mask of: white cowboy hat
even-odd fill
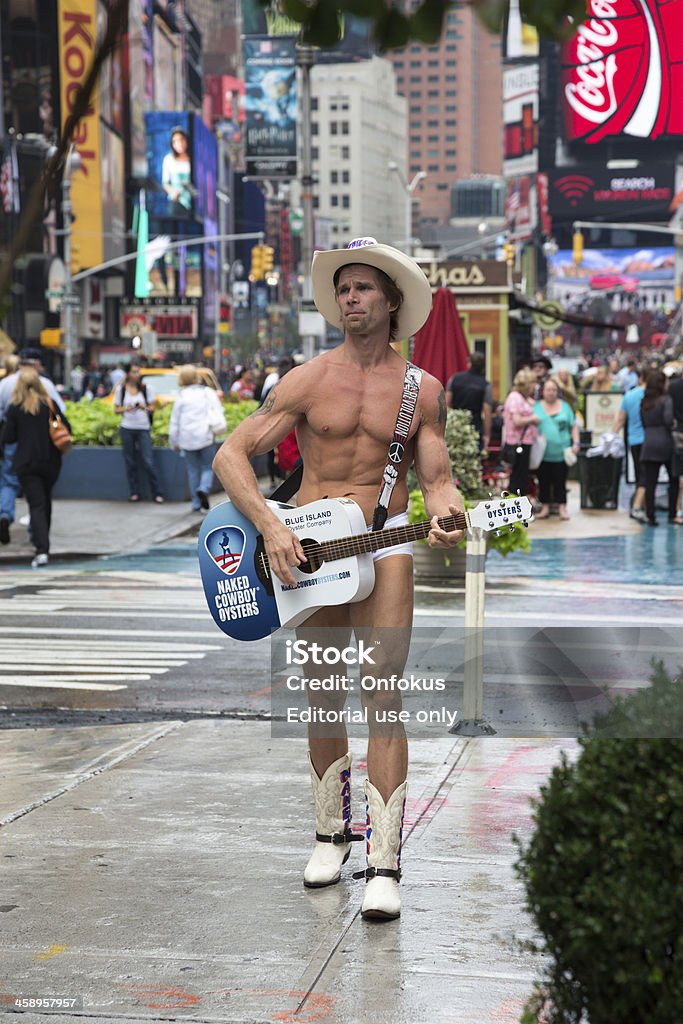
[[[426,276],[417,263],[399,250],[368,237],[352,240],[346,248],[314,252],[312,264],[312,286],[315,305],[328,322],[337,327],[341,324],[340,310],[335,297],[334,276],[338,269],[349,264],[362,264],[372,266],[386,273],[400,290],[403,296],[403,301],[398,312],[398,339],[407,339],[425,323],[432,306],[432,292]]]

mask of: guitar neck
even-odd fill
[[[430,519],[415,523],[327,541],[320,544],[320,553],[325,561],[332,561],[338,559],[372,552],[427,538],[432,527]],[[444,531],[462,530],[467,529],[469,524],[465,513],[456,513],[455,515],[438,518],[439,527]]]

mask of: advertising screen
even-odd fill
[[[683,0],[587,0],[587,18],[562,51],[562,101],[566,140],[598,143],[604,138],[622,135],[643,140],[683,135],[683,106],[680,101],[683,90]]]
[[[157,187],[146,192],[146,206],[149,217],[149,286],[147,294],[151,296],[202,296],[201,269],[202,251],[200,247],[182,244],[170,250],[168,242],[180,242],[203,233],[204,221],[211,209],[215,212],[216,150],[215,140],[195,115],[177,111],[166,111],[145,114],[149,175]]]
[[[674,194],[674,164],[644,163],[634,170],[610,170],[603,164],[591,164],[557,170],[550,175],[550,212],[554,218],[588,218],[600,217],[606,220],[625,219],[651,221],[668,220],[670,207]]]
[[[560,250],[551,258],[549,270],[549,295],[566,303],[570,303],[589,293],[607,295],[617,294],[630,296],[644,307],[664,306],[670,304],[673,299],[675,259],[675,250],[669,246],[645,249],[585,249],[582,263],[578,266],[574,264],[571,250]]]
[[[505,70],[503,74],[504,163],[504,174],[509,177],[515,174],[535,173],[538,169],[539,76],[539,64],[528,64]]]

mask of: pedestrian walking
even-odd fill
[[[447,384],[446,391],[447,403],[450,408],[470,410],[472,418],[472,425],[479,435],[480,449],[487,450],[490,442],[491,424],[493,401],[491,385],[485,378],[485,356],[478,351],[470,354],[468,370],[454,374]]]
[[[515,375],[512,386],[503,406],[503,458],[511,467],[509,489],[513,494],[526,494],[528,489],[530,452],[537,435],[538,416],[534,412],[531,399],[537,382],[537,375],[530,368],[522,368]]]
[[[125,369],[126,375],[120,386],[115,411],[122,416],[120,433],[129,487],[129,501],[134,502],[140,501],[140,470],[147,474],[154,502],[163,503],[164,499],[161,493],[157,475],[154,465],[151,432],[152,414],[155,406],[149,399],[145,385],[141,380],[140,366],[130,363]]]
[[[534,404],[533,410],[538,419],[538,429],[546,441],[543,457],[537,469],[539,488],[538,498],[542,507],[536,514],[537,519],[548,518],[552,503],[557,505],[560,520],[568,521],[567,504],[567,487],[568,460],[575,464],[580,446],[580,435],[574,412],[568,403],[562,399],[556,380],[549,378],[544,381],[541,399]]]
[[[186,365],[180,368],[178,376],[180,391],[173,405],[169,430],[169,445],[184,458],[191,500],[191,507],[195,512],[210,508],[209,498],[213,483],[212,463],[216,452],[215,436],[226,432],[227,424],[219,398],[214,390],[199,383],[199,376],[196,366]]]
[[[0,382],[0,432],[7,413],[14,390],[19,378],[19,371],[26,367],[35,369],[47,393],[60,413],[65,413],[65,405],[53,382],[44,374],[41,351],[34,349],[24,349],[19,355],[16,366],[10,361],[8,367],[10,371]],[[20,490],[20,482],[12,467],[16,450],[16,443],[10,443],[5,435],[3,442],[2,463],[0,467],[0,544],[10,544],[10,527],[15,518],[16,500]]]
[[[291,568],[307,561],[299,538],[276,517],[262,498],[249,459],[276,446],[296,427],[303,463],[303,476],[297,499],[298,507],[318,499],[350,497],[361,509],[369,528],[381,529],[407,522],[407,472],[414,460],[429,515],[452,515],[463,510],[463,499],[454,485],[444,437],[447,410],[444,390],[435,378],[410,365],[389,345],[394,338],[408,338],[424,324],[431,307],[431,290],[420,265],[399,251],[369,238],[352,242],[348,248],[315,253],[312,268],[313,296],[320,313],[345,332],[342,344],[290,371],[267,396],[264,405],[232,431],[213,463],[226,492],[263,537],[270,567],[284,584],[298,584]],[[361,913],[366,918],[391,919],[400,915],[401,831],[407,789],[408,745],[401,719],[384,724],[386,711],[401,709],[400,691],[370,682],[363,692],[369,735],[365,791],[367,868],[359,875],[367,880]],[[329,648],[332,635],[346,643],[352,628],[358,641],[372,646],[376,681],[402,677],[408,653],[413,614],[413,573],[411,544],[374,552],[375,587],[364,601],[323,608],[313,614],[299,631],[310,651],[315,643]],[[312,712],[308,735],[310,771],[316,810],[314,850],[304,872],[304,884],[313,890],[337,883],[351,850],[350,759],[345,725],[327,726],[324,711],[344,708],[345,690],[324,693],[312,686],[307,689]],[[393,487],[383,486],[398,411],[403,412],[406,388],[416,403],[398,463],[391,461]],[[463,536],[462,530],[444,531],[433,518],[428,541],[432,547],[453,548]],[[393,626],[391,643],[378,644],[378,633],[385,626]]]
[[[673,448],[672,429],[674,420],[672,398],[666,393],[667,385],[667,378],[661,370],[653,370],[647,375],[645,391],[641,405],[641,417],[644,428],[644,438],[640,456],[644,468],[645,484],[645,505],[648,524],[658,526],[655,514],[655,493],[660,470],[662,465],[666,467],[669,479],[668,494],[668,508],[669,522],[676,525],[683,525],[683,520],[677,514],[679,483],[678,477],[673,471]]]
[[[52,514],[52,491],[61,471],[62,456],[51,440],[49,424],[53,409],[70,429],[67,419],[53,404],[36,370],[31,367],[25,367],[20,371],[7,412],[5,432],[7,443],[15,446],[12,468],[18,479],[29,506],[31,521],[31,535],[35,550],[32,567],[37,568],[48,564],[50,547],[49,536]]]
[[[641,415],[641,405],[645,392],[646,371],[641,368],[638,374],[638,384],[624,393],[614,431],[619,434],[626,426],[626,441],[632,457],[636,479],[636,484],[629,515],[635,520],[644,524],[648,521],[644,510],[645,496],[645,473],[644,466],[641,462],[641,451],[645,436]]]

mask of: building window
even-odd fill
[[[319,206],[319,197],[314,195],[313,200],[313,208],[318,210]]]
[[[452,82],[457,81],[457,75],[453,74],[448,74],[444,77],[446,81],[450,81]]]
[[[317,122],[312,121],[311,124],[311,135],[318,135],[319,131],[319,126]]]
[[[440,154],[438,150],[437,150],[432,149],[427,152],[428,159],[438,159]],[[432,170],[432,168],[428,169]]]
[[[344,170],[341,175],[341,179],[342,183],[347,184],[350,182],[350,173],[348,170]]]
[[[311,150],[311,156],[312,160],[318,160],[319,158],[319,151],[318,147],[312,147]]]
[[[454,149],[449,149],[445,150],[445,156],[448,157],[455,157],[456,155],[456,150]]]
[[[411,76],[410,79],[410,83],[413,84],[418,84],[422,81],[420,76]]]
[[[348,135],[350,130],[349,123],[348,121],[342,121],[341,124],[341,134],[344,135]]]
[[[330,134],[333,135],[337,135],[338,133],[338,125],[336,121],[331,121],[329,124]]]
[[[444,167],[446,172],[451,172],[455,173],[458,167],[454,164],[448,164]]]
[[[428,172],[433,173],[439,173],[440,169],[438,164],[432,164],[427,167]]]
[[[427,97],[430,98],[435,98],[439,96],[439,91],[437,90],[429,90],[427,93]]]
[[[437,186],[437,191],[444,191],[448,190],[449,186],[447,183],[438,183]]]
[[[342,207],[346,209],[350,209],[350,199],[349,195],[343,195],[342,198]]]
[[[335,170],[330,172],[330,183],[333,184],[337,184],[338,182],[338,172]]]
[[[341,159],[347,160],[350,159],[350,147],[345,145],[341,147]]]
[[[427,121],[427,127],[430,128],[435,128],[439,127],[439,121],[435,119],[432,119]]]
[[[420,159],[421,155],[422,155],[420,150],[414,150],[410,152],[411,159]]]
[[[432,144],[440,142],[439,141],[439,136],[437,135],[431,135],[427,137],[427,142]]]
[[[430,83],[435,83],[439,81],[439,76],[437,75],[429,75],[426,80]]]
[[[331,195],[330,198],[330,205],[333,207],[338,207],[339,204],[337,195]]]

